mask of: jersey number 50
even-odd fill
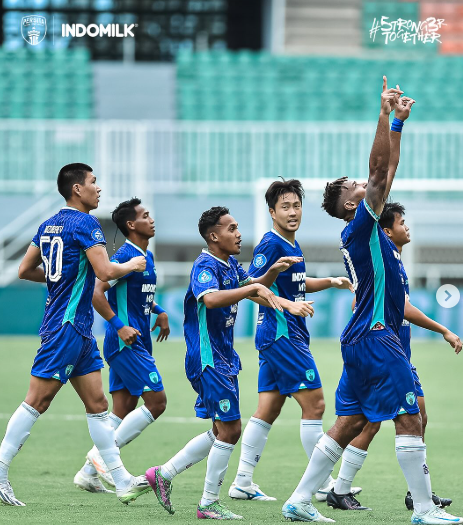
[[[55,282],[59,281],[62,275],[63,243],[62,238],[57,236],[53,237],[50,241],[50,236],[40,236],[40,245],[41,255],[44,265],[46,279],[48,278],[51,282]],[[43,247],[45,243],[50,243],[49,254],[48,258],[44,254]],[[55,256],[54,267],[54,272],[53,269],[53,259]]]

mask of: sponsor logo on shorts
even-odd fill
[[[265,255],[261,254],[257,254],[254,259],[253,263],[256,268],[259,268],[264,266],[267,262]]]
[[[100,242],[104,240],[104,236],[102,230],[97,228],[92,231],[91,235],[94,240]]]
[[[315,371],[312,369],[308,369],[310,370],[306,370],[306,377],[308,381],[313,381],[315,378]]]
[[[151,372],[149,375],[150,381],[152,381],[155,385],[159,380],[159,378],[157,373],[155,372]]]
[[[406,394],[406,400],[409,405],[413,405],[415,403],[416,397],[414,392],[410,392]]]
[[[203,284],[211,281],[212,279],[212,275],[209,271],[205,270],[201,272],[198,277],[198,281]]]
[[[225,413],[227,413],[230,409],[230,402],[228,399],[224,399],[219,401],[219,406],[221,411]]]
[[[68,378],[71,374],[74,368],[74,365],[67,365],[66,370],[65,368],[65,373]]]

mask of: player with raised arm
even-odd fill
[[[415,393],[415,385],[409,362],[402,349],[398,335],[404,317],[405,295],[397,259],[388,238],[378,223],[394,174],[389,172],[390,151],[389,118],[392,108],[397,110],[392,126],[392,132],[399,135],[414,101],[405,97],[396,101],[396,95],[403,93],[397,89],[387,89],[387,79],[383,76],[383,91],[381,97],[381,108],[376,134],[370,156],[370,170],[368,183],[362,184],[343,178],[327,184],[322,205],[330,215],[348,222],[341,235],[341,249],[349,275],[356,291],[357,307],[341,337],[341,348],[344,365],[344,371],[336,392],[336,412],[338,416],[334,425],[317,443],[307,468],[299,484],[282,509],[284,517],[296,521],[333,521],[321,516],[310,500],[329,474],[347,446],[362,430],[367,421],[376,422],[393,419],[396,427],[396,456],[412,493],[414,504],[412,523],[433,524],[463,523],[463,519],[452,516],[433,504],[429,472],[425,463],[426,447],[422,439],[421,419]]]
[[[19,267],[19,278],[47,284],[48,293],[43,320],[40,330],[41,344],[32,367],[30,385],[25,400],[10,418],[3,441],[0,446],[0,501],[7,505],[24,506],[15,496],[8,479],[9,465],[29,436],[32,427],[41,414],[45,412],[60,389],[69,380],[85,406],[90,435],[108,466],[115,483],[117,496],[125,504],[149,490],[149,486],[144,476],[134,477],[123,466],[118,448],[115,444],[114,431],[108,422],[108,403],[102,388],[101,370],[104,366],[95,339],[92,334],[93,312],[91,303],[95,284],[95,275],[102,281],[117,279],[132,272],[144,272],[146,264],[145,257],[139,256],[121,264],[110,263],[105,246],[106,242],[98,220],[88,213],[98,207],[100,189],[96,183],[96,178],[91,167],[85,164],[75,163],[64,166],[60,171],[57,182],[59,191],[66,201],[66,206],[40,226]]]
[[[110,367],[109,375],[110,391],[113,402],[113,409],[109,416],[109,421],[115,432],[116,445],[121,448],[133,440],[165,411],[166,397],[161,377],[152,354],[152,344],[150,330],[150,314],[154,312],[158,316],[151,332],[160,326],[158,341],[166,340],[170,332],[167,313],[154,300],[157,278],[153,255],[148,249],[149,240],[155,235],[154,221],[139,199],[134,198],[119,204],[112,214],[112,219],[127,240],[112,257],[111,261],[119,264],[124,263],[141,254],[146,258],[146,267],[144,272],[134,272],[109,282],[96,281],[93,304],[98,313],[108,321],[103,349],[105,359]],[[86,463],[74,478],[75,485],[91,492],[108,492],[99,480],[97,474],[110,485],[114,485],[111,475],[96,447],[88,452]],[[136,409],[140,395],[145,404]],[[108,291],[108,300],[104,293]]]
[[[315,446],[323,434],[322,421],[325,406],[320,377],[310,349],[310,338],[305,319],[298,315],[298,305],[306,301],[306,294],[330,288],[353,289],[349,280],[344,277],[318,279],[307,277],[304,256],[295,236],[301,224],[304,191],[299,180],[274,181],[268,188],[265,197],[273,223],[273,228],[265,234],[255,249],[248,275],[258,278],[281,257],[299,257],[300,261],[284,272],[280,273],[271,288],[275,295],[288,301],[288,308],[284,313],[260,305],[255,340],[256,348],[259,352],[258,407],[243,432],[240,461],[236,477],[229,491],[229,497],[236,499],[267,501],[276,499],[265,494],[253,480],[254,469],[260,459],[272,425],[278,417],[288,396],[293,396],[300,406],[302,411],[300,430],[301,443],[309,459]],[[334,482],[330,475],[323,495],[318,495],[323,501]]]
[[[241,252],[241,235],[236,221],[225,207],[214,207],[202,214],[199,223],[199,232],[208,245],[193,264],[189,286],[184,303],[184,332],[187,349],[185,364],[187,378],[198,395],[195,407],[197,418],[212,419],[212,429],[195,437],[180,451],[164,465],[151,468],[145,473],[160,503],[171,515],[175,512],[170,499],[173,478],[191,466],[208,457],[205,483],[202,497],[197,509],[197,518],[202,519],[242,519],[219,502],[219,493],[228,465],[229,458],[241,434],[241,419],[239,405],[238,373],[241,368],[240,358],[233,347],[234,326],[239,301],[250,298],[282,312],[280,301],[269,289],[280,272],[299,262],[301,258],[288,257],[280,258],[263,276],[252,280],[234,257]],[[312,310],[310,305],[300,304],[300,315],[308,315]]]
[[[401,203],[387,202],[384,207],[379,220],[379,224],[393,244],[393,248],[399,261],[399,267],[406,296],[404,319],[400,328],[399,336],[402,347],[409,361],[411,357],[411,348],[410,344],[411,334],[410,323],[417,325],[440,334],[455,350],[456,355],[461,351],[462,345],[460,338],[444,326],[432,320],[410,303],[408,278],[402,260],[402,251],[404,246],[410,242],[410,234],[404,218],[405,210]],[[380,429],[381,423],[366,423],[361,434],[352,441],[344,452],[341,466],[336,485],[327,498],[327,505],[344,510],[358,510],[359,506],[352,493],[351,486],[353,479],[362,466],[373,438]],[[422,420],[422,431],[423,441],[427,422],[427,416],[425,404],[424,393],[415,367],[410,363],[415,382],[415,390]],[[439,497],[433,493],[432,497],[434,504],[440,507],[446,507],[452,503],[451,499]],[[413,500],[409,489],[405,499],[405,503],[408,510],[413,510]]]

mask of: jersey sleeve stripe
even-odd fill
[[[36,243],[32,241],[30,244],[30,245],[35,247],[39,249],[40,249],[39,246],[38,247]]]
[[[202,292],[198,295],[197,299],[198,303],[200,299],[205,295],[209,293],[220,291],[219,289],[215,288],[210,288],[212,289],[208,289]]]
[[[369,205],[366,200],[367,199],[364,199],[365,207],[366,209],[375,221],[378,221],[380,217],[377,215]]]
[[[239,282],[239,287],[241,287],[247,284],[251,281],[253,280],[251,279],[253,278],[249,277],[243,281]]]

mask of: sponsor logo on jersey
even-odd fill
[[[58,234],[62,232],[64,226],[47,225],[44,231],[44,233]]]
[[[143,284],[142,287],[142,293],[154,293],[156,290],[156,284]]]
[[[24,40],[29,44],[34,46],[39,44],[44,39],[46,34],[47,28],[46,18],[42,16],[32,15],[22,17],[21,22],[21,34]]]
[[[65,371],[66,376],[70,376],[74,368],[74,365],[67,365]]]
[[[253,263],[256,268],[259,268],[264,266],[267,262],[265,255],[261,254],[257,254],[254,259]]]
[[[292,273],[292,282],[298,282],[306,279],[306,272],[296,272]]]
[[[308,380],[309,381],[313,381],[315,378],[315,371],[312,369],[308,369],[310,370],[306,370],[306,377]]]
[[[416,397],[414,392],[408,392],[406,395],[406,400],[409,405],[413,405],[415,402]]]
[[[225,327],[227,328],[234,325],[235,319],[235,317],[233,316],[229,316],[226,320],[226,322]]]
[[[96,228],[98,229],[94,229],[91,234],[92,238],[96,241],[102,241],[104,240],[104,236],[102,231],[100,230],[102,229]]]
[[[143,276],[149,276],[149,271],[144,270],[146,271],[143,272]]]
[[[212,279],[212,275],[209,271],[205,270],[198,275],[198,280],[199,282],[204,284],[211,281]]]
[[[257,325],[258,325],[262,324],[264,320],[264,315],[266,314],[262,313],[260,313],[258,314]]]
[[[223,281],[223,285],[225,286],[230,284],[231,280],[229,279],[227,279]]]
[[[401,258],[400,253],[394,250],[393,251],[394,255],[397,260],[401,260]]]
[[[238,305],[237,304],[233,304],[232,306],[231,304],[231,312],[232,314],[236,314],[238,309]]]
[[[149,375],[150,381],[155,384],[158,383],[159,379],[158,374],[155,372],[151,372]]]
[[[226,413],[229,411],[230,407],[230,403],[229,399],[224,399],[219,401],[219,406],[221,411],[225,413]]]

